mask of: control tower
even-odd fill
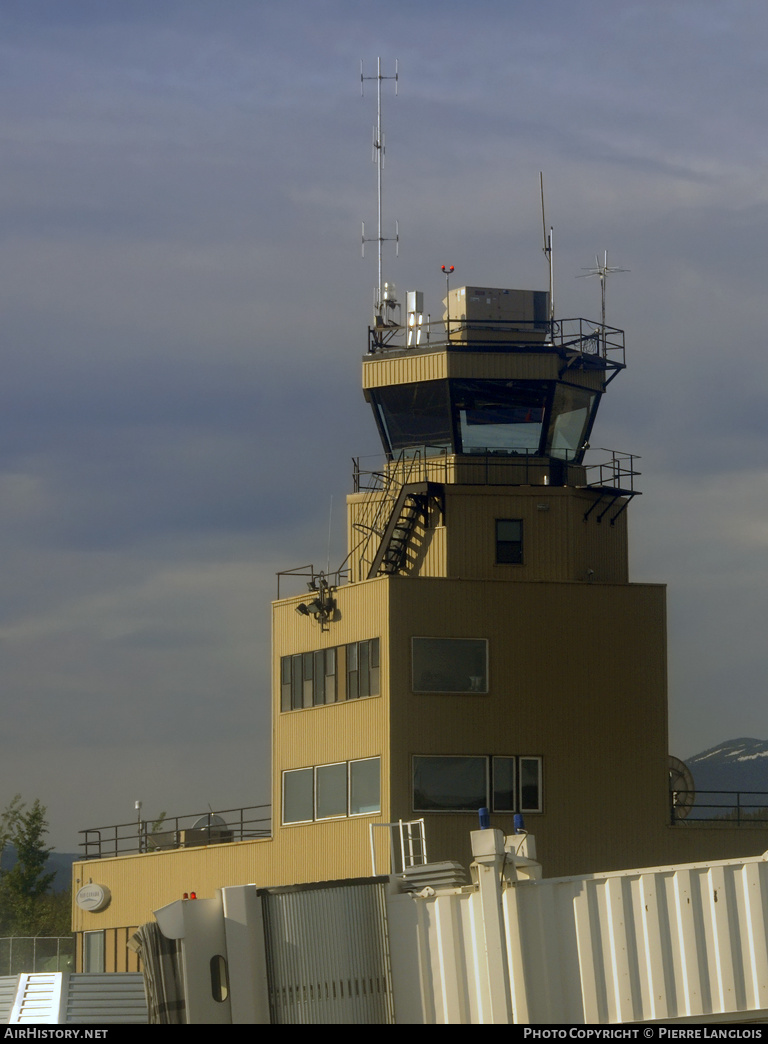
[[[480,807],[489,809],[492,824],[511,834],[516,813],[522,813],[551,874],[628,866],[664,858],[661,841],[668,819],[665,588],[628,582],[627,507],[637,493],[632,456],[589,449],[601,397],[625,365],[624,332],[600,323],[551,319],[548,292],[468,286],[450,290],[440,322],[425,321],[421,293],[408,293],[404,321],[390,292],[391,308],[374,317],[363,362],[363,389],[383,444],[383,459],[371,467],[355,461],[354,490],[348,498],[348,559],[333,577],[309,572],[310,595],[274,604],[275,752],[273,803],[282,832],[313,830],[312,853],[325,852],[323,874],[336,872],[330,864],[360,848],[371,818],[385,822],[425,820],[430,859],[461,858]]]

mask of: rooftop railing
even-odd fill
[[[670,794],[671,821],[673,825],[686,826],[718,826],[722,827],[745,826],[768,827],[768,792],[740,791],[692,791],[678,790]]]
[[[599,359],[610,369],[621,369],[626,367],[624,330],[581,318],[546,321],[455,319],[428,320],[419,324],[409,318],[408,325],[383,322],[368,328],[368,353],[373,354],[443,348],[471,351],[521,351],[564,350]]]
[[[353,492],[375,491],[385,487],[393,471],[409,467],[409,477],[434,482],[451,482],[463,485],[521,484],[526,485],[570,485],[583,488],[610,489],[636,494],[635,480],[641,473],[636,469],[637,455],[597,447],[587,451],[583,464],[574,464],[565,453],[562,460],[543,457],[537,453],[525,450],[456,454],[444,447],[425,446],[402,452],[397,461],[388,461],[378,454],[368,458],[353,458]],[[559,470],[556,479],[551,473],[553,469]]]
[[[253,806],[172,817],[164,817],[155,821],[137,821],[80,831],[84,838],[79,847],[84,849],[83,859],[102,858],[137,853],[147,853],[180,848],[186,848],[271,837],[271,805]]]

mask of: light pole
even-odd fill
[[[446,332],[448,340],[450,336],[450,309],[449,284],[450,276],[455,270],[453,265],[447,266],[442,264],[441,269],[445,275],[446,281]]]

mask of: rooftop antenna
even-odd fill
[[[398,63],[395,59],[395,76],[383,76],[381,70],[381,57],[377,61],[377,72],[375,76],[365,76],[361,59],[361,96],[364,95],[364,80],[377,80],[377,123],[373,130],[372,158],[377,166],[377,193],[378,213],[377,236],[366,238],[364,221],[362,225],[362,253],[364,257],[364,246],[366,241],[377,242],[378,262],[378,282],[375,294],[374,312],[375,316],[382,317],[385,306],[388,302],[385,297],[382,270],[382,250],[384,241],[391,241],[393,237],[384,237],[382,231],[382,174],[384,163],[385,144],[382,128],[381,86],[383,80],[391,79],[395,81],[395,94],[398,95]],[[396,254],[399,254],[399,227],[395,221],[395,232]],[[390,298],[391,302],[394,306],[394,300]]]
[[[549,267],[549,305],[550,313],[549,317],[552,330],[553,328],[555,312],[554,291],[553,241],[553,228],[551,225],[548,234],[546,228],[544,198],[543,176],[543,172],[540,172],[541,206],[542,214],[543,236],[543,251],[547,259]]]
[[[618,267],[614,267],[608,266],[607,259],[607,249],[604,253],[604,260],[601,265],[598,255],[595,255],[595,266],[589,269],[585,269],[583,275],[578,278],[584,278],[594,276],[599,276],[601,288],[601,322],[603,329],[603,340],[605,336],[606,310],[606,283],[608,274],[629,272],[630,270]]]

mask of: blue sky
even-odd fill
[[[360,222],[375,223],[375,169],[369,161],[375,90],[360,98],[358,61],[400,63],[400,95],[385,86],[385,217],[400,224],[400,257],[386,256],[386,273],[402,288],[419,287],[436,314],[443,285],[440,264],[455,264],[458,283],[545,287],[537,177],[544,170],[548,221],[555,225],[558,314],[600,316],[597,280],[576,279],[599,251],[630,272],[608,282],[608,321],[627,330],[628,370],[610,387],[592,442],[641,455],[643,495],[630,506],[632,578],[669,584],[670,750],[682,758],[735,735],[766,737],[767,437],[764,278],[768,223],[764,89],[768,10],[762,2],[475,2],[164,2],[7,0],[0,8],[0,476],[0,633],[5,711],[0,747],[0,798],[19,791],[48,805],[56,847],[73,850],[78,828],[133,819],[133,801],[174,814],[267,800],[269,603],[276,569],[326,560],[329,508],[333,497],[332,560],[344,558],[343,497],[349,488],[350,456],[378,453],[377,438],[359,389],[359,369],[376,270],[374,252],[360,259]]]

